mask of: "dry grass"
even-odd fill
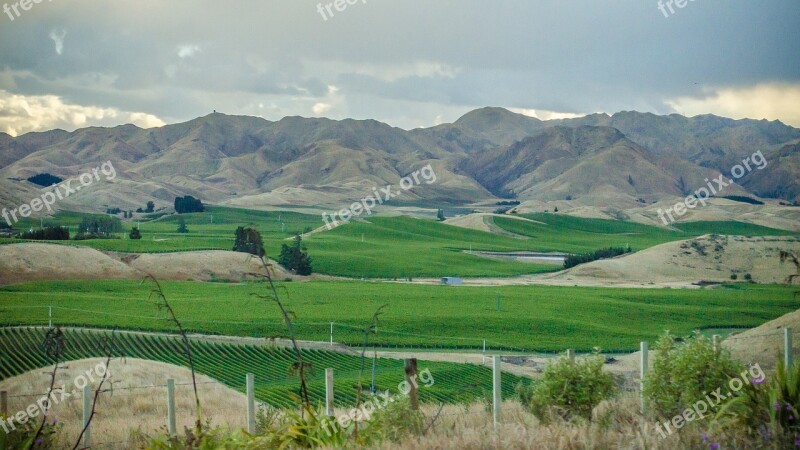
[[[140,430],[153,435],[167,424],[166,379],[173,378],[176,383],[176,403],[178,428],[194,425],[194,397],[192,391],[190,370],[162,363],[131,359],[123,360],[113,360],[110,365],[111,378],[104,384],[104,389],[113,387],[113,392],[103,392],[98,402],[95,418],[92,423],[92,436],[93,448],[130,448],[131,433]],[[205,416],[213,418],[213,424],[233,428],[242,428],[246,423],[246,399],[244,395],[203,376],[198,376],[198,388]],[[21,411],[37,401],[40,395],[48,391],[51,369],[41,369],[0,382],[0,390],[9,390],[9,412]],[[60,438],[62,444],[71,448],[82,428],[82,399],[79,391],[75,396],[53,407],[50,417],[54,417],[64,426]],[[67,391],[71,390],[77,377],[104,361],[103,358],[68,362],[58,371],[56,386],[66,385]],[[130,389],[143,386],[160,386],[146,388]]]

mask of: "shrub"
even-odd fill
[[[418,436],[424,431],[425,425],[424,416],[418,411],[412,410],[409,398],[405,396],[396,398],[374,412],[368,421],[362,437],[365,441],[370,442],[377,443],[385,441],[400,442],[410,436]]]
[[[547,421],[553,414],[568,420],[576,416],[590,420],[593,408],[603,400],[610,398],[615,392],[615,385],[613,376],[603,370],[604,359],[599,353],[574,362],[566,357],[560,357],[548,363],[543,372],[542,378],[535,384],[529,394],[531,411],[541,420]]]
[[[730,277],[731,280],[735,280],[734,281],[738,279],[738,275],[734,273],[732,273]]]
[[[696,402],[704,399],[706,394],[726,385],[731,378],[737,377],[743,366],[733,360],[725,350],[714,351],[712,342],[697,331],[694,336],[682,342],[676,342],[675,338],[668,333],[661,338],[656,347],[657,352],[653,360],[653,369],[645,379],[644,392],[648,408],[664,417],[672,417],[679,414]],[[709,405],[711,411],[714,407]]]
[[[788,448],[800,440],[800,362],[795,364],[787,374],[783,360],[779,359],[774,373],[769,380],[758,367],[760,373],[754,373],[755,366],[749,370],[753,378],[737,394],[722,405],[715,419],[717,423],[726,428],[733,426],[743,426],[751,436],[764,439],[783,448]]]
[[[744,276],[744,279],[747,281],[752,281],[752,275],[750,273],[746,273]]]
[[[140,240],[142,237],[139,229],[137,228],[132,228],[129,235],[129,239],[134,240]]]
[[[13,449],[27,449],[46,450],[58,448],[58,442],[57,437],[61,428],[55,419],[45,423],[40,434],[38,439],[34,443],[38,429],[41,424],[40,420],[32,419],[23,424],[14,421],[14,427],[13,429],[5,423],[9,430],[0,430],[0,450]],[[0,421],[6,421],[7,417],[0,415]]]

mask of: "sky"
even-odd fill
[[[89,126],[114,126],[131,122],[144,128],[185,121],[217,111],[228,114],[259,116],[272,121],[288,116],[373,119],[406,129],[449,123],[473,109],[495,105],[544,119],[633,110],[661,114],[715,114],[728,117],[779,120],[800,128],[800,0],[785,0],[361,0],[242,0],[227,2],[200,0],[0,0],[0,131],[14,135],[57,128],[69,130]]]

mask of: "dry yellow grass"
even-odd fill
[[[104,391],[113,387],[113,392],[103,392],[99,398],[91,430],[93,448],[131,448],[130,435],[138,430],[153,434],[167,424],[166,380],[172,377],[176,383],[176,404],[178,429],[194,424],[194,397],[192,391],[190,370],[162,363],[132,359],[122,360],[112,360],[110,367],[111,378],[104,385]],[[246,399],[244,395],[222,385],[207,377],[198,375],[198,389],[205,416],[213,418],[213,424],[233,428],[240,428],[246,425]],[[48,390],[52,368],[37,370],[0,382],[0,389],[9,391],[9,413],[21,411],[37,401]],[[64,427],[60,436],[60,443],[71,448],[82,428],[82,399],[80,392],[53,407],[49,417],[55,417]],[[63,368],[58,371],[56,386],[66,385],[67,391],[72,389],[75,379],[105,361],[104,359],[89,359],[61,364]]]

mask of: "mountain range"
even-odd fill
[[[631,112],[544,121],[499,108],[482,108],[468,113],[453,123],[406,131],[374,120],[287,117],[275,122],[259,118],[215,113],[186,122],[145,130],[130,124],[111,128],[88,127],[71,132],[60,130],[30,133],[15,137],[0,132],[0,205],[11,208],[42,194],[42,188],[25,180],[32,175],[47,173],[64,178],[75,177],[109,160],[115,166],[118,177],[92,186],[59,203],[59,208],[103,210],[108,207],[134,209],[153,199],[158,206],[169,206],[177,195],[192,195],[212,203],[253,207],[282,206],[319,206],[344,207],[371,193],[373,188],[398,184],[401,178],[428,164],[436,171],[437,183],[415,187],[394,202],[399,205],[463,205],[511,198],[524,202],[572,201],[580,205],[635,207],[689,194],[721,173],[726,175],[745,158],[760,150],[769,164],[762,170],[753,170],[723,194],[779,199],[788,202],[800,201],[800,130],[777,121],[729,119],[711,115],[691,117]]]

